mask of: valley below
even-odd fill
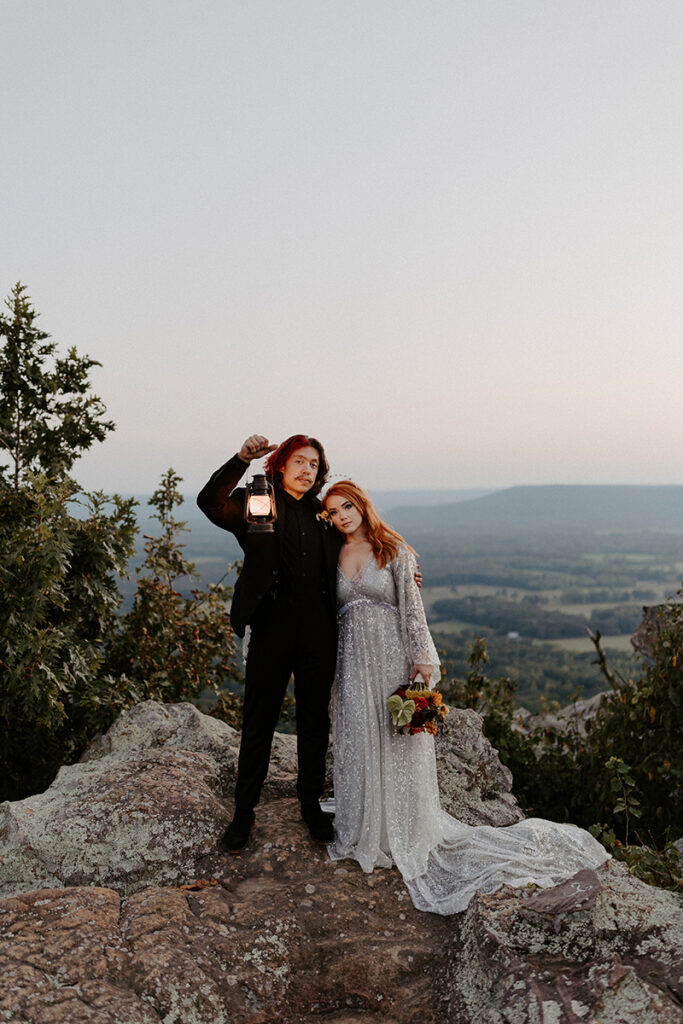
[[[466,675],[468,651],[478,635],[487,638],[490,660],[487,674],[517,679],[517,703],[538,712],[546,701],[566,704],[576,696],[589,697],[606,687],[595,663],[595,650],[586,630],[599,631],[612,668],[627,678],[638,672],[638,661],[630,641],[645,608],[674,598],[683,578],[683,487],[567,486],[517,487],[488,493],[443,491],[410,497],[410,492],[382,492],[374,496],[382,515],[417,550],[424,579],[423,600],[448,678]],[[234,580],[241,551],[234,538],[205,520],[189,495],[179,513],[187,518],[186,554],[194,561],[203,585],[223,578]],[[133,575],[121,588],[129,601],[135,587]],[[144,520],[144,499],[140,499],[140,513]]]

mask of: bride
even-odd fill
[[[329,519],[344,536],[337,573],[337,596],[339,631],[336,680],[333,695],[335,838],[328,850],[332,859],[354,858],[365,871],[397,865],[416,908],[446,915],[463,911],[476,891],[490,893],[504,884],[552,886],[583,868],[596,868],[609,858],[605,850],[591,835],[575,826],[532,818],[504,828],[464,825],[440,808],[433,736],[428,733],[400,734],[394,727],[385,701],[398,687],[419,676],[431,687],[440,679],[439,659],[429,630],[414,573],[416,565],[414,550],[378,516],[367,494],[350,481],[340,481],[327,490],[323,503]]]

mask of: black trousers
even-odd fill
[[[322,599],[309,607],[283,600],[268,601],[259,611],[252,624],[245,674],[244,712],[235,796],[236,809],[250,809],[257,805],[268,768],[273,738],[284,696],[293,672],[295,689],[298,767],[297,795],[302,804],[318,801],[324,789],[325,762],[329,739],[329,703],[336,662],[336,626],[332,610]]]

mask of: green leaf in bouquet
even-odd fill
[[[416,706],[414,700],[408,700],[404,701],[397,693],[387,699],[387,706],[392,716],[393,724],[397,727],[407,726],[411,722]]]

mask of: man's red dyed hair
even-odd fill
[[[282,471],[289,457],[298,449],[311,446],[316,449],[319,455],[319,464],[314,485],[308,493],[312,496],[317,496],[326,482],[329,471],[329,465],[321,442],[315,438],[301,434],[296,434],[283,441],[279,446],[268,458],[265,464],[266,476],[274,483],[281,483]]]

